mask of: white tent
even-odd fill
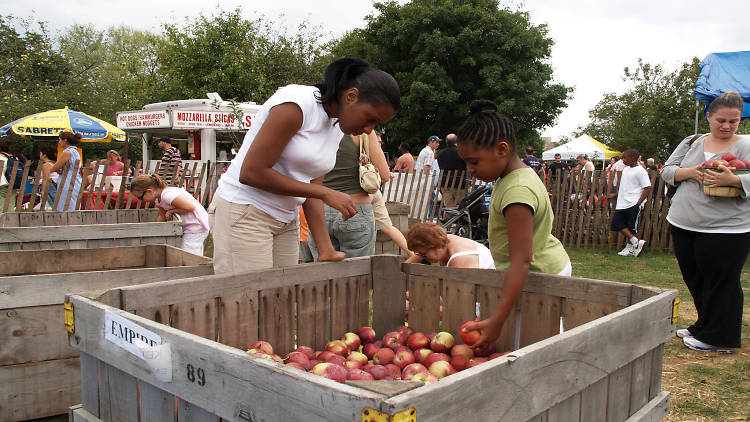
[[[560,153],[562,160],[570,160],[575,159],[581,154],[585,154],[593,161],[605,161],[613,157],[621,154],[621,152],[612,149],[588,135],[584,134],[567,143],[543,152],[542,156],[543,160],[553,160],[555,155]]]

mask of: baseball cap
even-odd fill
[[[434,141],[440,142],[442,141],[438,136],[432,135],[434,136],[430,136],[427,141],[428,143]]]
[[[159,138],[158,138],[157,142],[165,142],[171,144],[172,142],[171,138],[164,136]]]

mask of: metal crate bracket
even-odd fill
[[[66,329],[69,333],[74,334],[75,332],[75,324],[74,309],[74,305],[70,302],[64,302],[64,320]]]
[[[415,408],[412,407],[392,415],[367,407],[362,410],[362,422],[417,422],[417,413]]]

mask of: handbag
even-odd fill
[[[679,185],[682,182],[676,182],[675,185],[668,185],[666,195],[667,197],[672,198],[675,194]],[[692,147],[694,142],[703,135],[701,134],[696,134],[696,135],[692,137],[688,143],[689,149],[689,151]],[[684,156],[683,159],[684,161]]]
[[[378,170],[370,161],[369,153],[368,134],[361,134],[359,145],[360,151],[359,176],[360,186],[369,194],[373,194],[380,189],[381,179]]]

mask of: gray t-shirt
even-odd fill
[[[750,201],[747,196],[750,191],[750,174],[739,175],[742,185],[739,197],[733,198],[711,196],[704,193],[702,184],[692,178],[681,182],[672,200],[667,219],[672,225],[688,230],[707,233],[741,233],[750,232]],[[689,136],[682,141],[670,156],[660,174],[667,184],[674,184],[674,177],[678,168],[695,167],[706,160],[703,147],[705,135],[695,140],[691,148],[688,144],[693,136]],[[740,135],[740,139],[725,151],[715,154],[711,158],[718,158],[726,151],[732,152],[742,159],[750,159],[750,135]]]

